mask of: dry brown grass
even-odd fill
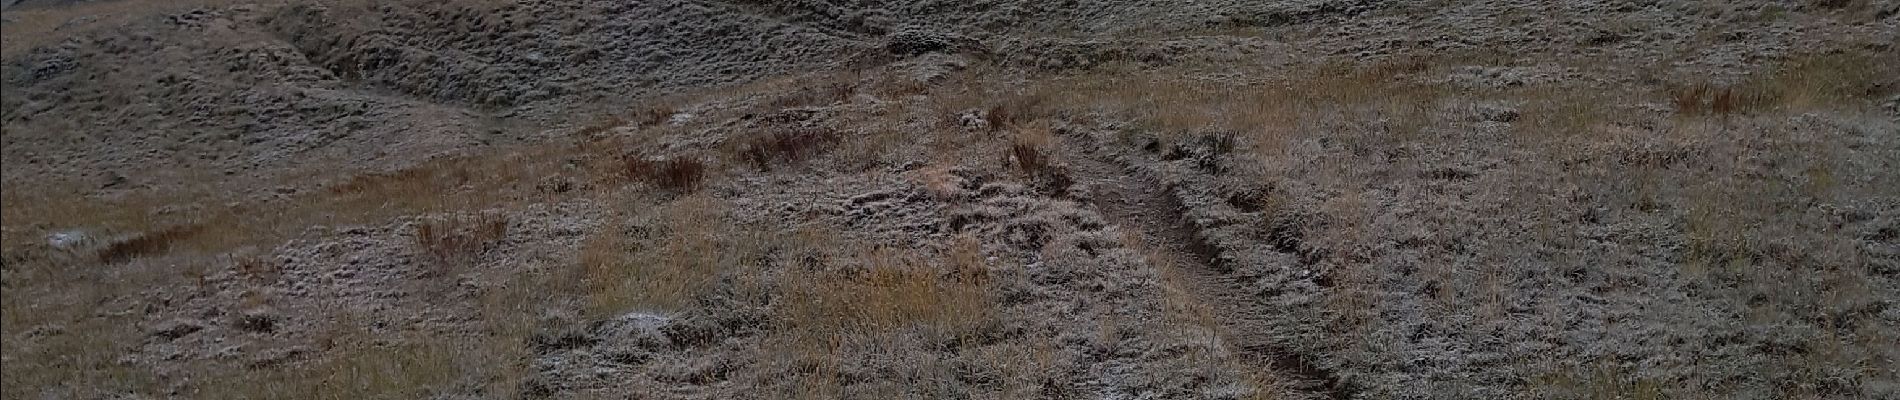
[[[1048,94],[1039,92],[1031,92],[1025,94],[1005,96],[1002,101],[989,107],[982,116],[991,130],[996,131],[1023,128],[1025,124],[1041,121],[1047,117]]]
[[[1018,143],[1011,146],[1009,161],[1011,165],[1015,166],[1018,170],[1032,175],[1040,173],[1049,167],[1049,162],[1044,155],[1043,148],[1031,145]]]
[[[763,353],[768,364],[786,367],[792,372],[779,392],[789,398],[834,398],[841,395],[846,362],[874,357],[898,357],[909,362],[902,367],[905,378],[884,397],[901,397],[907,390],[929,391],[932,386],[955,385],[956,368],[941,361],[950,356],[945,349],[987,335],[998,321],[996,305],[985,268],[966,264],[975,250],[968,241],[956,245],[950,260],[932,260],[918,254],[895,249],[876,247],[846,253],[858,263],[853,268],[795,269],[784,271],[775,287],[783,300],[774,307],[775,318],[782,325],[765,339]],[[982,367],[1009,371],[1008,382],[1019,387],[1036,375],[1033,354],[988,354]],[[1052,358],[1044,353],[1042,366]]]
[[[961,267],[947,274],[912,254],[888,248],[874,248],[862,256],[867,264],[864,271],[843,277],[807,276],[793,278],[797,283],[790,285],[788,306],[784,311],[796,330],[815,332],[846,332],[875,333],[910,328],[918,328],[942,337],[973,334],[989,321],[993,312],[986,288],[987,280],[978,267]]]
[[[839,132],[824,128],[802,128],[798,129],[779,130],[752,138],[739,148],[738,157],[745,160],[761,170],[770,171],[775,164],[794,164],[830,151],[841,139]]]
[[[212,174],[201,182],[221,182],[111,197],[86,196],[91,188],[41,186],[5,189],[3,245],[9,258],[6,274],[6,337],[19,339],[25,330],[70,327],[29,344],[8,339],[7,398],[37,396],[26,391],[57,388],[65,381],[74,397],[97,397],[88,390],[157,393],[163,389],[141,385],[158,380],[140,367],[117,362],[128,349],[117,344],[140,342],[136,321],[93,316],[90,311],[113,296],[170,286],[206,288],[206,281],[226,255],[268,249],[313,227],[384,223],[403,216],[462,213],[606,194],[601,188],[619,188],[629,172],[617,154],[628,146],[617,139],[591,142],[558,142],[486,149],[481,153],[442,157],[394,171],[354,174],[320,171],[283,176],[282,182],[228,181]],[[579,268],[500,273],[520,275],[505,286],[483,292],[479,303],[494,339],[457,339],[441,343],[446,349],[404,343],[372,348],[342,344],[336,359],[274,370],[249,371],[222,383],[267,382],[272,388],[255,390],[206,383],[196,397],[272,398],[343,382],[357,388],[332,391],[339,398],[418,396],[415,390],[395,388],[448,375],[463,376],[472,371],[503,376],[520,373],[470,365],[471,354],[517,354],[550,295],[586,281]],[[506,220],[499,217],[453,218],[421,222],[414,233],[418,246],[439,272],[473,263],[506,234]],[[679,159],[633,174],[664,189],[687,191],[702,184],[710,168],[694,160]],[[69,260],[48,258],[45,234],[76,228],[96,238],[128,238],[99,244],[98,257]],[[687,235],[657,256],[691,266],[692,255],[738,246],[735,241],[710,242]],[[692,295],[689,289],[604,295],[598,298],[603,304],[629,298],[626,303],[680,304]],[[238,260],[235,267],[247,282],[272,282],[276,273],[268,263]],[[278,185],[307,189],[293,194],[233,200],[230,195]],[[709,279],[683,271],[670,283],[664,277],[621,287],[682,285]],[[669,113],[655,107],[633,114],[642,120]],[[606,130],[623,122],[607,117],[593,129]],[[127,265],[110,269],[96,268],[98,258]],[[443,366],[444,351],[458,362]],[[109,276],[137,271],[139,278]],[[381,371],[379,377],[349,371]],[[8,46],[16,44],[9,22]],[[521,364],[513,360],[476,363]],[[774,90],[765,86],[733,90]],[[688,96],[664,104],[692,101]]]
[[[1605,125],[1609,123],[1614,109],[1610,107],[1614,97],[1605,93],[1564,86],[1530,87],[1508,95],[1521,101],[1520,118],[1511,125],[1514,136],[1529,141],[1551,143],[1574,143],[1599,141]],[[1560,157],[1562,146],[1553,146],[1552,157]]]
[[[6,228],[0,242],[8,250],[18,250],[45,242],[47,238],[28,228],[41,226],[48,230],[88,228],[94,236],[116,233],[132,234],[188,222],[163,220],[152,215],[152,209],[181,195],[151,193],[128,195],[112,201],[106,201],[75,195],[80,189],[65,185],[49,185],[36,188],[10,187],[0,193],[0,220],[6,221]]]
[[[656,161],[639,158],[629,158],[625,160],[624,175],[631,180],[642,182],[661,188],[677,192],[690,192],[699,188],[706,177],[708,168],[701,160],[687,156],[680,156],[668,159]]]
[[[1704,100],[1711,88],[1705,84],[1695,84],[1676,89],[1670,91],[1670,95],[1674,108],[1677,113],[1685,115],[1696,115],[1701,113],[1703,109]]]
[[[481,257],[499,243],[507,234],[509,219],[505,216],[494,214],[482,214],[474,216],[454,216],[442,219],[421,221],[415,224],[414,237],[418,246],[427,254],[431,263],[437,267],[433,271],[439,274],[470,266],[480,261]]]
[[[1666,91],[1670,102],[1678,115],[1693,116],[1711,115],[1725,117],[1736,114],[1759,114],[1771,112],[1797,112],[1849,106],[1892,93],[1900,69],[1891,64],[1877,61],[1896,57],[1891,53],[1831,52],[1799,55],[1782,62],[1779,66],[1763,71],[1736,85],[1718,86],[1702,83],[1679,85]]]
[[[949,201],[954,201],[960,198],[963,192],[961,185],[962,178],[952,173],[949,167],[941,165],[932,165],[910,172],[906,174],[909,179],[922,187],[933,196],[940,200]]]
[[[167,227],[148,232],[142,232],[132,237],[110,243],[98,250],[96,254],[100,261],[106,263],[112,263],[123,262],[141,256],[166,253],[173,246],[205,229],[203,225],[190,224]]]
[[[690,305],[694,296],[707,289],[721,277],[737,268],[732,262],[744,253],[750,240],[724,221],[724,206],[714,199],[703,196],[690,196],[673,201],[653,211],[661,237],[646,245],[623,232],[603,232],[590,239],[581,250],[582,284],[587,288],[589,309],[594,315],[611,315],[636,310],[659,311],[679,310]]]

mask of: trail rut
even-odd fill
[[[1115,160],[1090,139],[1070,136],[1062,151],[1078,181],[1091,185],[1093,197],[1090,202],[1112,222],[1140,233],[1146,243],[1178,271],[1197,300],[1215,312],[1221,338],[1235,349],[1242,361],[1257,372],[1276,378],[1304,398],[1343,400],[1353,398],[1353,389],[1330,371],[1316,365],[1312,356],[1288,349],[1270,337],[1272,323],[1265,303],[1225,268],[1220,265],[1219,250],[1201,239],[1190,222],[1184,218],[1185,207],[1164,184],[1135,172]]]

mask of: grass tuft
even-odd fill
[[[205,230],[205,226],[197,224],[187,224],[167,227],[144,233],[122,240],[111,243],[98,250],[96,255],[102,263],[118,263],[144,256],[160,254],[170,251],[176,244]]]
[[[761,170],[770,171],[774,163],[796,163],[818,155],[827,150],[840,139],[835,132],[824,129],[795,129],[779,131],[753,139],[740,150],[740,156]]]
[[[707,173],[706,165],[697,159],[688,157],[677,157],[665,160],[657,161],[638,158],[630,158],[625,161],[623,173],[627,178],[677,192],[690,192],[699,188]]]
[[[1708,84],[1695,84],[1671,90],[1670,95],[1675,111],[1680,115],[1698,115],[1702,113],[1704,101],[1711,89]]]
[[[484,214],[476,217],[454,217],[445,219],[424,221],[416,224],[414,235],[418,245],[423,249],[437,269],[432,272],[444,272],[451,268],[466,266],[480,261],[481,256],[505,237],[507,230],[508,218],[504,216]]]

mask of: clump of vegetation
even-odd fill
[[[132,237],[107,244],[96,252],[98,259],[104,263],[114,263],[127,261],[141,256],[159,254],[169,251],[180,242],[201,232],[206,228],[202,225],[196,224],[186,224],[167,227],[139,234]]]
[[[1695,84],[1672,90],[1670,93],[1672,104],[1678,114],[1687,115],[1695,115],[1700,113],[1703,108],[1704,100],[1711,88],[1705,84]]]
[[[793,129],[776,131],[751,140],[739,150],[741,157],[761,170],[770,171],[775,163],[796,163],[818,155],[832,147],[839,139],[839,135],[832,130],[819,128]]]
[[[790,300],[784,310],[786,319],[797,325],[800,331],[814,334],[843,332],[874,333],[913,328],[922,329],[935,337],[944,338],[976,334],[994,315],[986,287],[988,279],[967,266],[961,273],[945,274],[937,266],[911,255],[887,248],[870,249],[862,256],[866,264],[861,272],[832,277],[806,276],[802,284],[788,286]]]
[[[1745,89],[1739,90],[1734,87],[1717,87],[1706,84],[1694,84],[1675,89],[1670,92],[1671,104],[1678,115],[1689,116],[1706,115],[1727,116],[1745,111],[1755,111],[1762,108],[1764,100],[1759,93],[1750,93]]]
[[[452,217],[443,219],[423,221],[415,224],[414,237],[419,247],[423,249],[437,268],[436,272],[441,272],[449,268],[466,266],[478,262],[483,254],[495,246],[505,237],[509,220],[506,216],[483,214],[471,217]]]
[[[1041,175],[1051,172],[1052,163],[1047,152],[1055,144],[1056,138],[1045,122],[1018,128],[1011,144],[1008,163],[1019,171],[1032,175]]]
[[[627,178],[677,192],[690,192],[699,188],[707,174],[707,166],[701,161],[695,158],[682,156],[658,161],[641,158],[629,158],[625,161],[623,173]]]
[[[1011,164],[1015,166],[1018,170],[1033,174],[1043,171],[1048,167],[1048,162],[1044,157],[1041,148],[1031,145],[1022,143],[1018,143],[1011,146],[1010,158]]]

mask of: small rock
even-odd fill
[[[695,114],[686,112],[681,112],[672,115],[668,120],[668,125],[673,126],[681,126],[693,120],[696,116]]]
[[[53,249],[71,252],[87,246],[94,242],[94,238],[85,232],[76,230],[69,230],[50,234],[47,238],[48,243]]]
[[[988,120],[978,113],[972,110],[962,113],[958,116],[959,124],[969,131],[985,131],[989,129],[989,124]]]
[[[230,345],[221,348],[215,352],[215,357],[222,359],[235,359],[244,353],[242,345]]]
[[[595,336],[606,341],[646,348],[660,347],[670,345],[671,341],[661,329],[672,322],[671,318],[666,316],[636,312],[632,312],[610,320],[604,321],[594,327]]]

